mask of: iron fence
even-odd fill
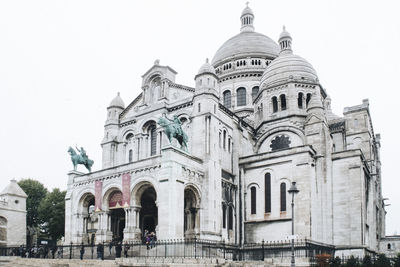
[[[268,258],[286,258],[291,257],[291,240],[245,244],[242,248],[236,245],[222,242],[198,239],[193,239],[171,240],[159,240],[149,244],[141,242],[109,243],[94,244],[92,245],[72,244],[61,246],[36,246],[31,248],[17,247],[0,248],[0,256],[7,256],[11,255],[24,257],[49,258],[90,259],[113,259],[121,257],[161,257],[202,258],[223,258],[228,260],[241,261],[261,261]],[[315,261],[315,255],[326,253],[327,254],[333,255],[334,251],[334,246],[328,245],[305,239],[303,240],[295,240],[294,245],[296,257],[310,258],[310,262]]]

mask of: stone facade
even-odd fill
[[[195,78],[195,87],[190,87],[175,83],[176,71],[158,61],[143,75],[142,92],[126,107],[119,94],[111,102],[107,110],[104,137],[101,143],[103,151],[102,170],[86,174],[70,171],[66,201],[66,231],[65,242],[95,242],[115,239],[136,240],[142,236],[145,229],[157,232],[158,238],[163,239],[195,237],[238,244],[285,239],[291,232],[291,195],[287,192],[294,181],[300,191],[295,197],[295,233],[300,237],[334,245],[342,251],[379,251],[379,238],[384,235],[384,207],[381,194],[380,149],[380,136],[374,133],[367,99],[361,105],[345,108],[343,116],[334,115],[331,110],[331,100],[310,63],[293,53],[291,35],[284,29],[277,43],[268,37],[254,31],[254,14],[247,6],[240,17],[242,25],[240,33],[223,44],[210,63],[203,64]],[[174,114],[178,117],[189,140],[187,150],[181,149],[174,138],[170,144],[157,120],[162,117],[172,118]]]
[[[27,196],[23,190],[19,186],[15,180],[11,180],[10,184],[0,193],[0,246],[5,246],[10,247],[24,245],[26,244],[26,200]]]

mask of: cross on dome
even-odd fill
[[[253,22],[254,20],[254,16],[253,12],[249,6],[248,7],[249,2],[246,2],[246,6],[242,12],[241,17],[241,32],[255,31],[254,30]]]

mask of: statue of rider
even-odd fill
[[[183,131],[181,126],[182,124],[180,120],[177,115],[173,115],[173,119],[172,120],[170,119],[166,116],[164,117],[170,121],[174,123],[175,129],[176,130],[178,135],[182,136],[183,135]]]
[[[79,151],[82,158],[84,162],[87,162],[88,161],[88,157],[86,153],[86,152],[82,146],[81,149],[78,149],[78,147],[75,148]]]

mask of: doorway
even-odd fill
[[[147,229],[150,233],[152,232],[156,232],[156,230],[158,223],[158,209],[156,205],[156,197],[157,199],[156,193],[153,187],[147,187],[149,188],[145,189],[141,197],[140,224],[140,228],[143,234]]]

